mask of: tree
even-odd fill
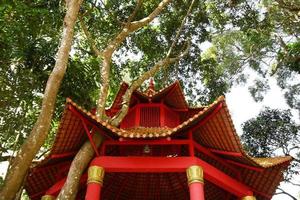
[[[300,141],[300,126],[295,123],[292,119],[291,110],[282,110],[266,108],[262,111],[261,111],[257,117],[249,120],[243,124],[243,134],[241,138],[246,149],[247,149],[251,156],[260,157],[268,157],[278,155],[293,155],[295,159],[292,164],[285,177],[285,181],[295,185],[292,181],[292,177],[299,174],[300,160],[299,147]],[[291,199],[297,200],[297,198],[293,196],[279,187],[279,194],[284,194],[288,195]]]
[[[299,99],[299,95],[293,88],[298,87],[299,83],[295,77],[292,84],[290,81],[291,76],[287,79],[282,79],[282,74],[295,74],[299,76],[299,68],[300,64],[299,55],[299,25],[300,23],[298,10],[300,6],[299,1],[270,0],[234,1],[229,1],[225,2],[217,0],[206,1],[207,8],[213,29],[212,36],[212,43],[214,47],[218,49],[216,54],[218,61],[225,68],[235,70],[235,82],[246,81],[244,69],[248,68],[256,72],[259,76],[252,87],[248,88],[256,101],[262,101],[265,93],[269,88],[267,79],[272,76],[278,79],[278,85],[282,87],[287,97],[293,96],[294,99]],[[289,104],[293,108],[300,108],[295,105]]]
[[[118,46],[122,43],[129,33],[134,31],[138,29],[152,21],[156,15],[160,13],[162,9],[169,1],[162,1],[162,3],[147,17],[141,20],[132,22],[129,19],[127,23],[122,29],[118,37],[109,44],[101,54],[96,55],[104,60],[99,62],[103,64],[102,72],[105,72],[102,75],[103,78],[101,83],[102,93],[99,99],[100,103],[98,103],[98,117],[102,120],[103,110],[106,103],[108,88],[109,80],[107,75],[110,73],[110,65],[112,54]],[[169,52],[167,57],[157,62],[152,69],[145,73],[146,74],[135,81],[130,90],[128,90],[127,96],[129,99],[133,90],[138,87],[145,80],[150,76],[153,76],[159,69],[177,61],[187,53],[187,50],[182,54],[180,54],[175,57],[171,56],[172,51]],[[9,186],[10,184],[15,186],[14,189],[17,190],[19,186],[16,186],[15,183],[10,183],[11,178],[12,174],[17,174],[16,172],[12,173],[19,166],[15,167],[13,164],[6,180],[6,183],[2,190],[3,198],[9,199],[13,197],[13,192],[7,191],[13,186]],[[67,14],[65,18],[65,29],[72,31],[72,27],[75,22],[75,17],[73,19],[71,27],[67,22],[69,15],[72,10],[73,2],[68,2],[68,6]],[[55,99],[51,102],[51,106],[47,107],[43,106],[41,114],[39,119],[46,117],[41,117],[45,108],[48,108],[48,112],[50,109],[50,115],[45,118],[49,121],[45,122],[46,129],[49,129],[51,116],[53,109]],[[126,115],[123,113],[127,111],[127,109],[124,105],[124,110],[119,117],[114,120],[116,124]],[[39,142],[38,146],[40,146],[45,137],[47,130],[42,130],[43,134],[42,137],[38,137]],[[19,163],[17,159],[22,157],[24,160],[24,155],[20,156],[18,154],[14,160],[14,163]],[[25,150],[27,145],[35,141],[27,139],[25,143]],[[44,101],[49,100],[47,94],[47,87],[46,89],[44,99]],[[78,7],[79,9],[80,2],[75,2],[76,7],[74,15]],[[32,158],[26,159],[27,161],[34,158],[34,153],[28,156]],[[21,174],[20,177],[24,177],[24,171],[20,170]],[[51,97],[55,97],[58,90],[56,90]],[[24,144],[19,152],[24,152]],[[155,2],[147,6],[152,7],[155,5]],[[55,86],[60,86],[60,81],[57,81],[58,84]],[[174,45],[173,44],[171,50],[177,46]],[[47,83],[51,82],[51,76]],[[40,125],[38,120],[36,127]],[[177,39],[180,35],[178,33],[176,37]],[[66,63],[63,67],[65,71]],[[174,49],[180,52],[180,49]],[[56,66],[53,71],[56,72]],[[134,18],[134,14],[133,16],[128,18]],[[29,167],[25,167],[21,169],[25,169]],[[187,45],[186,50],[189,49]],[[58,58],[56,62],[60,61]],[[57,55],[60,56],[60,53]],[[42,104],[45,105],[45,102]],[[150,10],[146,11],[146,13]],[[20,181],[18,184],[20,185]]]
[[[67,66],[68,58],[71,47],[73,36],[74,31],[74,27],[79,9],[82,1],[67,1],[67,12],[64,21],[64,29],[54,68],[48,79],[46,87],[42,104],[42,108],[38,118],[30,134],[25,141],[18,152],[16,156],[13,160],[7,176],[5,180],[4,185],[1,190],[0,195],[0,199],[13,199],[20,188],[26,175],[27,171],[30,166],[32,161],[42,145],[45,141],[48,132],[50,128],[51,121],[54,109],[57,94]]]
[[[167,67],[174,62],[178,61],[188,53],[189,47],[187,46],[185,51],[175,57],[171,57],[172,50],[174,48],[186,18],[191,11],[194,0],[189,8],[188,13],[183,20],[174,40],[165,58],[157,62],[152,68],[145,72],[135,80],[131,84],[123,96],[123,105],[119,112],[111,120],[105,113],[105,107],[108,95],[110,72],[110,65],[113,54],[121,43],[131,34],[144,26],[149,24],[156,16],[162,12],[163,8],[167,6],[170,1],[166,0],[162,0],[159,4],[148,16],[136,21],[130,21],[135,18],[135,16],[142,2],[138,1],[136,7],[128,19],[123,28],[117,36],[108,43],[104,50],[98,50],[90,34],[82,21],[81,24],[85,34],[90,41],[91,47],[96,55],[100,57],[101,56],[103,61],[101,63],[102,85],[100,91],[100,96],[97,103],[96,117],[101,120],[107,120],[112,126],[119,126],[119,125],[128,112],[130,99],[133,92],[141,86],[143,82],[156,74],[160,70]],[[73,160],[70,168],[66,182],[57,198],[58,199],[75,199],[76,197],[80,178],[94,154],[94,150],[88,140],[82,147]],[[94,134],[93,139],[97,147],[100,145],[103,139],[99,134]]]
[[[190,104],[206,104],[228,91],[233,84],[245,81],[244,68],[255,69],[262,77],[251,91],[260,101],[263,97],[266,85],[267,70],[265,64],[270,56],[276,60],[274,73],[282,87],[286,89],[286,97],[295,109],[299,105],[297,89],[299,85],[289,83],[290,75],[297,73],[297,59],[285,59],[287,54],[291,57],[297,57],[298,21],[295,21],[295,11],[286,7],[297,7],[297,1],[285,2],[280,6],[272,1],[262,1],[264,11],[256,5],[257,1],[233,1],[225,2],[216,0],[196,1],[191,0],[185,1],[181,0],[172,2],[155,0],[145,1],[122,0],[102,1],[87,0],[81,4],[78,26],[74,25],[76,35],[69,60],[67,71],[57,95],[56,115],[52,121],[52,127],[47,141],[40,152],[41,154],[50,148],[64,99],[69,96],[88,109],[97,104],[98,108],[97,115],[101,120],[105,120],[116,126],[126,113],[128,100],[133,90],[141,85],[148,76],[155,76],[158,89],[176,79],[182,82]],[[4,105],[8,105],[9,109],[0,109],[2,116],[0,127],[4,134],[0,139],[5,142],[1,144],[3,152],[17,151],[27,136],[39,113],[44,86],[55,62],[54,57],[60,36],[60,31],[63,25],[61,19],[64,7],[57,1],[40,1],[16,3],[6,3],[0,17],[1,22],[9,19],[11,23],[2,23],[0,33],[1,57],[0,82],[8,89],[0,91],[5,98]],[[114,120],[106,116],[103,109],[110,104],[124,76],[131,85],[124,98],[124,107]],[[71,171],[69,175],[78,178],[93,154],[88,142],[80,152],[87,155],[77,156],[77,170]],[[69,179],[63,190],[65,196],[72,192],[76,193],[76,180]],[[213,47],[203,53],[199,45],[205,41],[211,41]],[[157,7],[161,3],[165,6],[153,18],[147,18]],[[35,23],[41,15],[43,23]],[[15,91],[13,95],[6,91],[11,88]],[[42,24],[32,30],[33,24]],[[292,35],[293,41],[285,40]],[[100,144],[102,138],[95,138]],[[185,41],[190,38],[189,46]],[[4,161],[6,155],[1,153]],[[17,31],[23,34],[12,34]],[[178,29],[182,30],[174,35]],[[79,162],[84,158],[86,162]],[[18,123],[12,123],[16,119]]]

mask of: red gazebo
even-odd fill
[[[91,139],[92,134],[101,134],[106,138],[99,150],[94,145],[95,157],[91,162],[89,169],[81,178],[77,199],[96,200],[100,199],[107,200],[162,200],[169,199],[184,200],[188,199],[197,200],[229,200],[236,199],[251,200],[255,199],[264,200],[270,200],[282,178],[282,174],[292,160],[291,156],[270,158],[255,158],[248,156],[242,147],[233,125],[224,97],[220,97],[213,103],[207,106],[192,108],[188,106],[178,81],[160,91],[155,91],[152,82],[146,92],[135,91],[131,98],[129,111],[119,127],[114,127],[106,122],[97,120],[94,114],[83,109],[75,103],[68,99],[54,143],[50,153],[44,160],[31,169],[26,181],[26,189],[31,199],[55,199],[64,183],[72,160],[85,140]],[[122,97],[129,86],[123,82],[111,108],[106,111],[109,116],[114,116],[120,109],[122,105]]]

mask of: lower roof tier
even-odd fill
[[[192,132],[195,142],[211,153],[213,157],[208,156],[198,151],[195,152],[196,156],[203,160],[220,169],[223,169],[219,161],[220,159],[225,160],[228,164],[233,166],[241,173],[243,183],[253,188],[258,199],[265,200],[270,199],[282,178],[282,173],[287,167],[292,159],[291,156],[271,158],[255,158],[251,157],[243,150],[238,136],[236,133],[224,98],[222,97],[210,105],[198,110],[193,110],[192,114],[181,124],[173,128],[159,127],[161,128],[145,127],[138,127],[127,129],[121,129],[110,125],[106,122],[99,121],[93,114],[86,111],[70,100],[67,101],[66,107],[52,148],[47,158],[36,166],[32,168],[26,182],[26,189],[32,199],[39,199],[45,192],[50,187],[62,178],[66,177],[71,161],[87,137],[85,132],[84,123],[86,123],[89,129],[95,128],[102,134],[109,139],[113,140],[126,139],[125,138],[138,140],[145,139],[150,140],[167,138],[176,139],[182,139],[187,137],[188,132]],[[178,197],[185,199],[187,190],[182,189],[186,187],[186,180],[179,174],[153,175],[149,174],[147,175],[134,176],[127,177],[130,181],[123,184],[129,184],[133,187],[138,187],[138,185],[132,184],[135,179],[136,183],[144,179],[140,177],[152,178],[154,182],[160,182],[163,176],[166,182],[168,179],[170,186],[163,182],[161,187],[169,187],[166,191],[171,191],[165,197],[170,199],[172,194],[172,188],[177,191],[180,185],[183,192]],[[209,195],[225,195],[221,192],[212,184],[208,183],[206,187],[207,199],[210,199]],[[117,183],[116,176],[107,174],[108,182],[112,182]],[[156,187],[150,183],[143,186],[151,191]],[[158,188],[157,195],[164,195],[159,190]],[[145,194],[141,191],[136,191],[136,194]],[[218,197],[212,196],[211,199],[219,199]],[[129,190],[123,189],[129,193],[134,192]],[[121,177],[125,177],[130,175],[123,174]],[[117,187],[113,185],[106,189],[108,190],[112,187]],[[125,192],[121,199],[126,196]],[[258,168],[263,170],[253,170]],[[247,168],[242,166],[248,166]]]

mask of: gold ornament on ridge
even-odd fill
[[[255,200],[257,199],[253,196],[246,196],[241,199],[242,200]]]
[[[55,197],[51,195],[46,195],[42,196],[41,200],[55,200]]]

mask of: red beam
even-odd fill
[[[176,112],[186,112],[190,110],[186,109],[183,109],[175,108],[170,109]]]
[[[265,171],[264,170],[264,168],[257,167],[251,166],[237,162],[230,160],[226,159],[226,162],[233,164],[240,167],[256,171],[261,172]]]
[[[201,166],[204,170],[204,178],[213,183],[230,192],[238,197],[251,196],[253,194],[250,188],[242,183],[234,179],[206,162],[194,157],[124,157],[104,156],[102,157],[97,157],[92,161],[91,165],[94,165],[104,167],[106,172],[126,172],[149,173],[179,172],[184,173],[187,168],[192,165],[197,165]]]
[[[93,149],[94,149],[94,150],[96,154],[96,156],[99,156],[99,153],[97,148],[94,142],[91,134],[90,131],[87,126],[84,119],[81,118],[81,121],[84,128],[87,136],[88,136],[88,140],[89,139]]]
[[[74,156],[77,154],[77,150],[76,152],[71,152],[58,154],[54,154],[50,155],[50,158],[62,158]]]
[[[240,175],[240,171],[239,171],[235,168],[229,164],[228,164],[226,160],[219,157],[210,152],[211,151],[206,148],[195,142],[194,141],[194,145],[197,150],[205,154],[215,160],[220,162],[221,164],[225,166],[231,170],[239,177]]]
[[[193,139],[193,135],[192,131],[189,131],[188,135],[189,145],[189,155],[191,156],[195,156],[195,152]]]
[[[80,119],[82,119],[89,125],[93,126],[93,128],[94,128],[100,133],[107,138],[111,140],[113,139],[113,138],[105,133],[106,132],[102,130],[97,127],[97,125],[98,125],[100,124],[95,124],[95,122],[91,122],[85,117],[76,109],[71,105],[69,105],[68,109]]]
[[[237,157],[241,157],[244,155],[242,153],[238,152],[233,152],[218,150],[210,148],[207,148],[212,152],[218,154]]]
[[[165,121],[166,121],[165,118],[165,107],[163,103],[160,103],[160,126],[163,127],[167,125]]]
[[[136,112],[135,121],[135,126],[139,127],[140,125],[140,120],[141,122],[140,117],[141,119],[140,111],[140,107],[138,104],[136,107],[135,114]]]
[[[58,181],[47,190],[45,194],[55,196],[57,196],[61,189],[64,185],[67,178],[67,177],[64,178]],[[80,179],[80,185],[85,185],[86,183],[87,178],[87,174],[86,173],[82,175]]]
[[[162,139],[158,140],[134,140],[116,141],[112,140],[110,141],[104,141],[103,145],[127,145],[125,146],[130,145],[188,145],[190,141],[188,140],[171,140]]]

